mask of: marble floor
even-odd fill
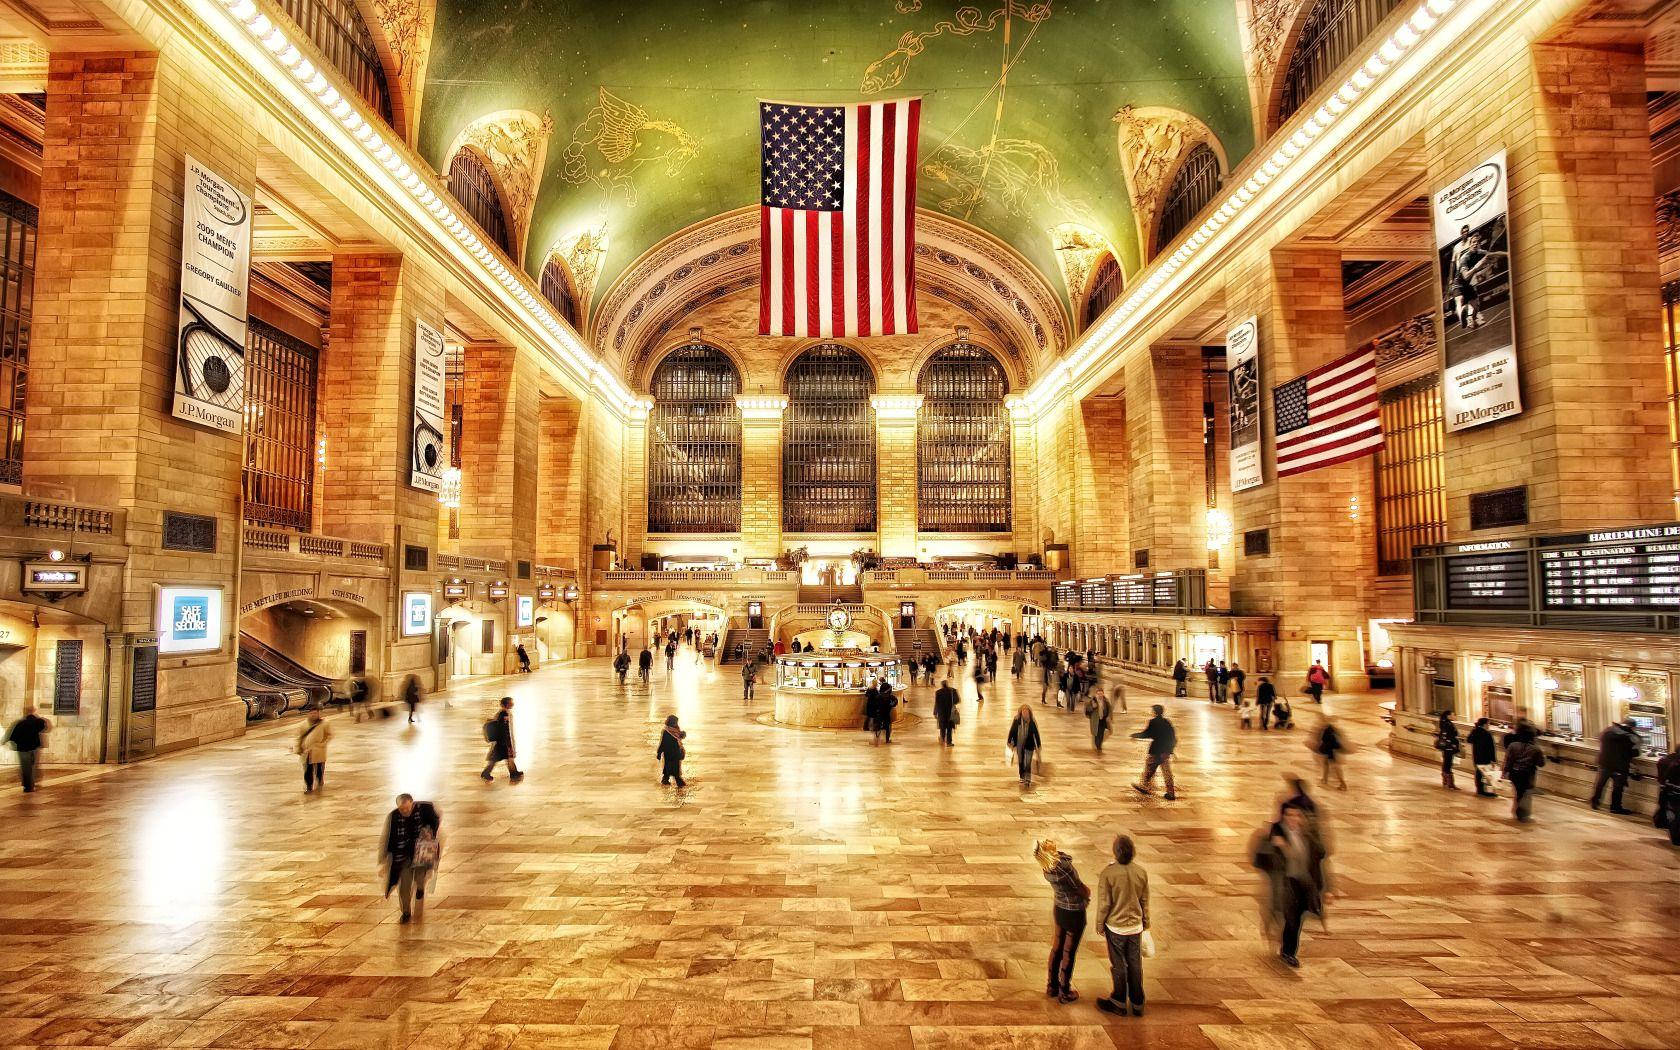
[[[1680,1047],[1680,856],[1647,826],[1542,798],[1533,825],[1513,825],[1504,804],[1441,791],[1435,770],[1389,757],[1372,700],[1337,701],[1339,721],[1354,743],[1347,792],[1326,792],[1338,893],[1325,929],[1309,927],[1298,972],[1282,966],[1261,936],[1247,842],[1272,809],[1285,771],[1309,769],[1308,732],[1241,732],[1228,708],[1166,700],[1180,733],[1178,802],[1133,793],[1147,698],[1136,693],[1104,755],[1094,754],[1083,719],[1041,707],[1048,775],[1024,793],[1005,762],[1003,739],[1018,690],[1001,681],[977,710],[969,681],[954,749],[939,749],[931,720],[903,727],[887,748],[858,733],[795,730],[761,724],[770,700],[744,707],[735,668],[697,667],[687,653],[674,676],[659,668],[650,689],[619,690],[602,660],[471,686],[425,704],[418,724],[335,720],[325,793],[305,796],[289,727],[0,800],[0,1045],[270,1048],[763,1048],[1218,1047],[1227,1050]],[[1081,948],[1073,1006],[1043,997],[1050,895],[1029,854],[1037,836],[1058,837],[1092,884],[1119,830],[1132,834],[1151,873],[1158,956],[1147,963],[1148,1014],[1120,1020],[1095,1009],[1108,969],[1091,940]],[[441,879],[417,922],[401,926],[375,871],[376,838],[397,791],[436,801],[444,820]],[[504,691],[514,696],[523,783],[480,782],[481,724]],[[661,788],[653,753],[661,721],[674,711],[690,733],[689,788]],[[930,690],[915,690],[909,712],[927,715]]]

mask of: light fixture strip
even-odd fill
[[[1369,99],[1376,84],[1392,86],[1391,96],[1401,85],[1389,85],[1392,69],[1428,39],[1440,52],[1476,23],[1475,13],[1489,6],[1489,0],[1424,0],[1349,76],[1337,90],[1324,96],[1318,109],[1297,118],[1300,125],[1286,135],[1281,131],[1267,142],[1277,144],[1267,159],[1247,165],[1244,181],[1228,185],[1222,198],[1210,204],[1208,216],[1190,235],[1180,238],[1172,252],[1153,261],[1141,282],[1130,287],[1083,336],[1068,357],[1044,375],[1024,395],[1025,403],[1035,414],[1065,389],[1072,387],[1097,359],[1128,333],[1133,319],[1193,277],[1237,231],[1237,219],[1245,226],[1284,191],[1280,188],[1295,181],[1281,177],[1308,168],[1318,159],[1311,147],[1320,142],[1326,131],[1365,119],[1365,114],[1351,112],[1358,102]],[[1443,20],[1456,9],[1460,11],[1449,32],[1440,28]]]
[[[193,0],[211,26],[310,123],[340,145],[387,195],[403,203],[441,242],[454,244],[458,260],[478,267],[487,283],[499,290],[533,328],[552,337],[552,346],[582,377],[604,392],[621,411],[630,412],[638,399],[532,289],[529,277],[516,267],[507,266],[450,204],[446,188],[419,158],[384,125],[355,93],[339,90],[346,85],[335,70],[319,68],[252,0]]]

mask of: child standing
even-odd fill
[[[1238,708],[1241,726],[1244,730],[1253,728],[1256,711],[1256,705],[1254,701],[1244,696],[1240,701]]]
[[[686,737],[686,732],[680,730],[677,715],[670,715],[666,720],[655,756],[663,761],[661,784],[669,784],[673,778],[680,789],[686,786],[681,767],[686,752],[682,742]]]

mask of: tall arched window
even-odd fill
[[[510,227],[499,192],[487,165],[481,155],[475,149],[463,148],[458,150],[450,165],[448,184],[450,192],[490,241],[499,246],[510,256],[514,254]]]
[[[385,70],[370,32],[354,0],[277,0],[278,6],[304,32],[335,68],[380,115],[389,126],[393,121],[393,109]]]
[[[581,304],[577,303],[571,279],[565,266],[558,258],[550,257],[541,275],[540,288],[543,297],[573,329],[578,328],[581,320]]]
[[[788,533],[868,533],[876,530],[876,447],[870,405],[874,384],[871,368],[859,354],[841,345],[821,345],[804,352],[789,369],[785,388],[789,401],[783,423],[783,529]]]
[[[648,427],[648,528],[650,532],[739,532],[741,517],[741,421],[735,397],[740,390],[740,377],[732,362],[717,348],[697,342],[674,351],[655,368],[650,391],[654,401]]]
[[[937,352],[924,368],[917,387],[924,399],[918,417],[918,505],[920,530],[927,532],[1008,532],[1011,528],[1011,430],[1005,402],[1008,386],[1004,370],[989,350],[961,341]]]
[[[1213,199],[1220,186],[1220,167],[1217,153],[1204,141],[1191,149],[1180,166],[1164,198],[1155,241],[1155,251],[1159,252],[1169,245]]]
[[[1081,331],[1093,324],[1112,303],[1118,299],[1123,289],[1123,276],[1120,266],[1113,256],[1107,256],[1100,265],[1092,281],[1085,304]]]
[[[1297,112],[1335,69],[1342,64],[1385,18],[1399,6],[1399,0],[1316,0],[1304,18],[1282,80],[1277,121],[1280,126]]]

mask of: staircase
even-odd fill
[[[733,655],[736,644],[746,645],[747,651],[755,654],[767,650],[769,646],[769,633],[767,629],[756,629],[731,627],[726,633],[719,658],[720,663],[738,662]]]
[[[936,632],[930,629],[917,629],[895,628],[893,632],[896,654],[901,659],[920,658],[930,653],[939,658],[941,651],[941,647]],[[922,648],[918,651],[914,645],[919,640]]]

